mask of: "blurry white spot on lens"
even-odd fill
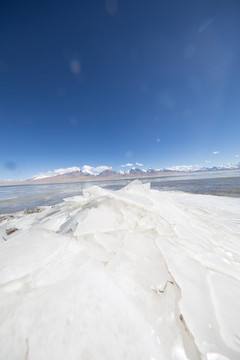
[[[184,53],[184,57],[187,59],[188,59],[194,56],[196,52],[196,46],[193,44],[189,44],[185,49]]]
[[[70,71],[71,69],[72,73],[77,74],[79,74],[81,70],[81,66],[79,61],[77,60],[72,60],[70,63]]]
[[[204,20],[201,24],[198,31],[199,31],[199,33],[205,30],[213,21],[213,20],[212,18],[208,18]]]
[[[79,120],[74,117],[73,117],[69,119],[69,123],[73,126],[77,126],[79,122],[77,121]]]
[[[126,154],[127,159],[128,158],[132,157],[132,152],[131,151],[127,151]]]
[[[109,15],[114,15],[116,13],[117,9],[117,0],[105,0],[105,6],[106,10]]]
[[[160,142],[160,138],[157,138],[156,142],[157,140],[158,144]]]

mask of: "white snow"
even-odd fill
[[[103,165],[97,166],[98,167],[93,167],[88,165],[84,165],[82,168],[82,172],[86,174],[93,175],[95,176],[100,174],[102,172],[106,170],[112,170],[112,167],[107,166]]]
[[[188,172],[196,170],[200,170],[201,167],[197,166],[189,165],[176,165],[178,166],[174,166],[166,168],[166,170],[175,171],[184,172]]]
[[[72,166],[74,167],[63,168],[57,169],[43,173],[38,174],[32,177],[31,179],[33,180],[37,180],[50,177],[55,176],[61,175],[69,173],[76,171],[80,171],[80,168],[76,166]]]
[[[1,220],[0,227],[0,359],[11,360],[112,359],[149,359],[181,360],[185,359],[226,360],[239,360],[240,353],[240,199],[151,190],[149,185],[135,181],[119,191],[112,191],[94,186],[83,190],[83,195],[65,199],[63,203],[52,207],[44,207],[42,212],[30,214],[17,213],[14,218]],[[7,236],[6,229],[19,229]]]

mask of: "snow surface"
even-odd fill
[[[149,185],[135,181],[119,191],[111,191],[94,186],[83,190],[83,195],[65,199],[63,203],[52,207],[45,207],[42,212],[29,214],[18,213],[0,222],[0,359],[9,360],[113,359],[146,360],[168,359],[179,360],[190,359],[223,360],[240,358],[240,199],[151,190]],[[7,236],[6,229],[19,229]]]

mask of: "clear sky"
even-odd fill
[[[232,0],[105,0],[14,0],[1,2],[0,9],[0,127],[1,131],[0,154],[0,180],[27,178],[41,172],[61,168],[88,165],[95,166],[106,165],[120,170],[120,164],[140,162],[147,168],[157,168],[178,165],[195,165],[210,166],[239,161],[240,145],[240,2]]]

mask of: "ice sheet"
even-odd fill
[[[45,207],[41,213],[29,214],[19,213],[2,221],[0,227],[0,359],[70,359],[166,359],[239,360],[240,353],[240,199],[151,190],[149,185],[135,181],[119,191],[111,191],[94,186],[83,191],[83,195],[65,199],[63,203],[50,207]],[[9,235],[5,234],[8,229],[16,229]]]

